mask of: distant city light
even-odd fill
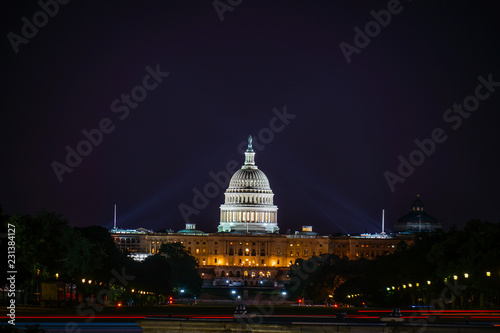
[[[455,274],[453,277],[454,280],[457,280],[458,278],[457,274],[456,276]]]
[[[487,271],[486,274],[487,277],[490,277],[491,276],[491,272]]]
[[[183,293],[186,291],[183,289],[181,289],[180,292]]]
[[[468,273],[464,273],[464,277],[467,279],[469,276],[469,274]]]

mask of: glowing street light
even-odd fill
[[[431,283],[430,279],[429,281],[428,279],[427,284],[430,285]]]
[[[82,282],[82,283],[86,283],[84,282],[86,281],[83,277]]]
[[[467,279],[469,276],[469,274],[468,273],[464,273],[464,277]]]
[[[491,272],[489,271],[487,271],[486,274],[487,277],[491,277]]]
[[[457,274],[456,276],[455,274],[453,277],[454,280],[457,280],[458,278]]]

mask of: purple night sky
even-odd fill
[[[386,225],[389,230],[397,218],[407,213],[417,194],[421,195],[428,212],[448,228],[453,224],[462,227],[469,219],[500,221],[499,129],[500,113],[500,22],[494,2],[480,1],[334,1],[73,1],[63,4],[50,0],[18,2],[10,0],[3,3],[1,24],[3,40],[1,139],[2,158],[0,203],[7,214],[33,214],[42,208],[62,213],[76,226],[99,225],[112,227],[114,203],[118,204],[118,227],[181,230],[186,222],[178,205],[193,206],[194,189],[202,190],[212,179],[209,172],[220,173],[231,160],[244,161],[238,147],[250,134],[255,137],[256,163],[268,176],[279,208],[278,221],[282,233],[309,224],[319,233],[379,231],[382,208],[386,210]],[[200,230],[215,232],[225,188],[215,187],[216,191],[190,219]],[[399,156],[420,165],[398,170]],[[87,155],[68,159],[66,146]],[[383,174],[391,172],[393,190]],[[86,132],[96,144],[85,144]],[[425,145],[419,153],[415,139]]]

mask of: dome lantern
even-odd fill
[[[255,153],[253,150],[252,143],[252,139],[251,134],[248,138],[248,147],[244,154],[245,154],[245,163],[244,167],[248,167],[255,166],[255,162],[254,159]]]

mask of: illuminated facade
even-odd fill
[[[232,177],[230,181],[229,186],[225,193],[225,202],[220,208],[220,223],[218,229],[219,232],[238,232],[253,233],[257,232],[272,233],[277,233],[279,230],[277,223],[277,212],[278,208],[273,203],[273,194],[267,176],[254,164],[255,153],[252,147],[252,139],[249,137],[248,149],[245,153],[245,163]]]
[[[243,166],[232,177],[225,193],[225,202],[220,207],[220,219],[217,233],[207,233],[196,229],[195,224],[187,224],[186,229],[169,233],[155,233],[142,229],[137,234],[116,229],[112,230],[112,235],[118,247],[123,251],[127,251],[134,259],[143,260],[146,256],[158,253],[163,243],[176,242],[183,244],[186,249],[198,261],[205,286],[238,286],[269,287],[282,286],[287,279],[287,270],[298,259],[305,259],[330,253],[351,259],[370,258],[394,252],[402,239],[386,235],[342,236],[322,236],[312,231],[312,226],[303,226],[301,231],[297,231],[293,234],[278,234],[277,207],[273,202],[274,195],[267,177],[255,164],[255,154],[250,136]]]

